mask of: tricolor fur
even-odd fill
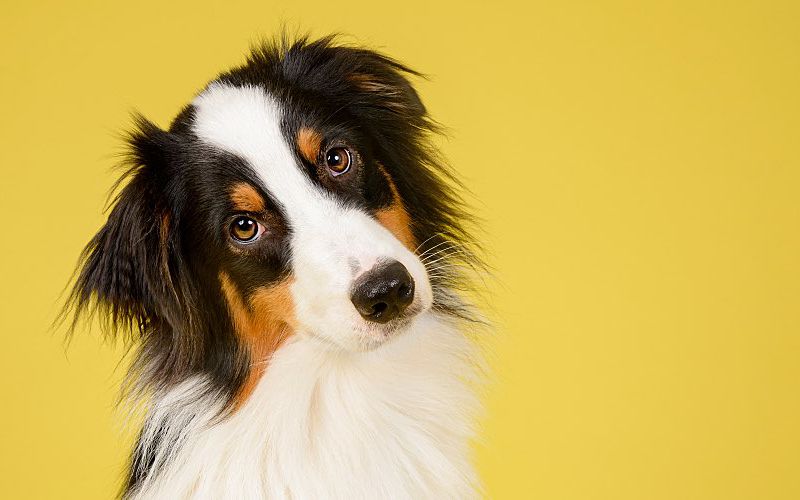
[[[434,127],[406,76],[415,73],[390,58],[368,50],[337,45],[331,37],[316,41],[279,42],[256,47],[244,65],[216,77],[164,130],[140,117],[129,139],[128,167],[107,222],[86,248],[70,303],[76,317],[99,306],[115,331],[132,331],[137,355],[131,367],[129,396],[144,403],[146,414],[123,495],[130,498],[465,498],[477,496],[478,486],[470,460],[477,354],[465,331],[476,318],[457,292],[467,284],[459,269],[477,264],[452,176],[428,144]]]

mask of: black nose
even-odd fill
[[[390,262],[378,265],[358,278],[354,284],[351,293],[351,300],[355,307],[365,320],[381,323],[385,323],[399,316],[414,299],[414,281],[404,265],[397,261]]]

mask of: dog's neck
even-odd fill
[[[408,330],[375,351],[360,353],[337,351],[308,336],[295,336],[276,352],[253,394],[233,415],[220,419],[218,405],[199,397],[205,381],[194,379],[158,398],[148,416],[140,443],[155,457],[155,465],[139,488],[131,494],[133,498],[452,498],[473,498],[478,492],[470,458],[474,411],[478,407],[472,385],[476,372],[472,345],[451,321],[430,313],[420,316]]]

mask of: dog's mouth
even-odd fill
[[[360,319],[355,321],[350,330],[349,340],[337,338],[309,328],[302,330],[307,336],[316,340],[337,351],[369,352],[377,350],[390,343],[410,329],[416,320],[430,308],[418,301],[414,301],[401,315],[384,323],[377,323]]]
[[[359,331],[359,342],[362,351],[373,351],[379,349],[405,333],[423,311],[422,305],[416,305],[411,307],[401,316],[381,325],[377,325],[369,324],[363,331]]]

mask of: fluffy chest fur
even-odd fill
[[[470,344],[451,322],[429,313],[419,318],[408,332],[374,352],[356,354],[335,350],[313,338],[298,336],[278,350],[252,396],[238,412],[221,420],[216,416],[219,409],[211,400],[196,396],[204,393],[202,380],[192,380],[160,397],[148,418],[141,445],[149,448],[158,466],[131,498],[233,498],[475,498],[477,484],[469,460],[468,440],[472,434],[472,414],[476,404],[471,388],[474,358]]]

